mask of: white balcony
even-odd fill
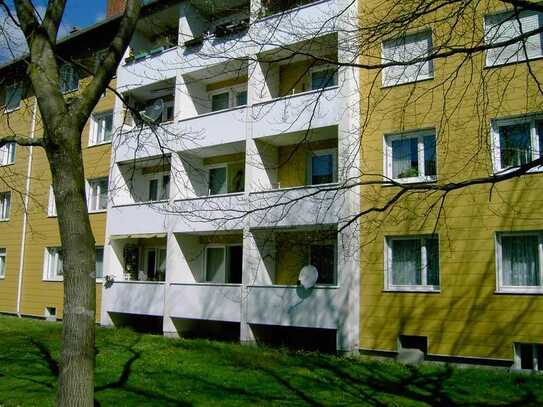
[[[248,309],[247,322],[251,324],[271,325],[290,326],[312,328],[337,329],[342,303],[340,291],[337,287],[318,287],[308,290],[301,287],[291,286],[248,286]]]
[[[342,213],[346,194],[338,189],[336,184],[327,184],[317,187],[302,187],[251,193],[249,197],[249,210],[251,211],[250,226],[256,228],[315,225],[336,224],[341,217],[346,215]]]
[[[253,123],[253,134],[255,138],[271,136],[286,133],[304,131],[310,128],[317,128],[338,125],[342,114],[341,105],[342,96],[339,87],[326,88],[278,98],[252,105],[251,116]]]
[[[168,202],[154,202],[150,203],[140,203],[116,206],[110,208],[108,212],[108,236],[148,235],[151,234],[160,234],[165,233],[168,229],[169,216],[168,207]]]
[[[122,162],[160,156],[170,153],[169,145],[174,144],[182,144],[185,139],[178,131],[178,127],[175,122],[166,122],[152,128],[148,126],[136,127],[132,129],[122,128],[122,133],[115,138],[114,143],[115,152],[114,155],[115,162],[121,163]]]
[[[224,230],[242,230],[244,225],[246,214],[246,199],[243,193],[228,194],[202,197],[191,199],[178,200],[174,202],[170,222],[172,232],[177,233],[202,232],[208,232]]]
[[[240,322],[241,318],[241,286],[233,284],[180,283],[171,284],[168,292],[167,309],[167,314],[173,318],[217,321]]]
[[[104,285],[102,301],[103,303],[103,310],[108,313],[115,313],[132,314],[154,316],[164,316],[164,298],[165,290],[164,283],[158,282],[114,281],[112,285],[108,287]]]

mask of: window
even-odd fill
[[[153,178],[148,181],[148,201],[169,200],[170,179],[170,175],[166,174],[164,175]]]
[[[496,252],[498,276],[498,291],[528,293],[533,292],[538,293],[543,291],[541,271],[542,247],[542,238],[543,234],[540,232],[525,232],[521,233],[497,233],[497,247]]]
[[[331,285],[336,284],[336,244],[315,244],[310,246],[309,255],[310,256],[309,263],[317,269],[318,277],[316,284],[327,285]]]
[[[245,163],[242,161],[239,162],[230,162],[226,164],[223,164],[207,167],[208,175],[208,195],[214,195],[244,192],[245,176]]]
[[[521,343],[514,343],[514,367],[517,369],[541,371],[543,370],[543,344]]]
[[[52,185],[51,185],[49,189],[48,204],[48,216],[52,217],[57,216],[56,204],[55,199],[54,191]]]
[[[400,290],[411,291],[415,290],[426,291],[439,290],[439,252],[438,237],[422,236],[410,237],[390,237],[386,239],[385,264],[385,287],[390,290]]]
[[[77,70],[75,66],[71,64],[65,64],[60,67],[60,89],[62,93],[65,93],[73,91],[78,90],[79,86],[79,75]]]
[[[16,146],[16,142],[8,142],[0,148],[0,166],[10,165],[11,164],[15,163]]]
[[[0,220],[8,220],[10,215],[11,199],[11,192],[0,192]]]
[[[415,59],[425,57],[430,54],[432,47],[432,34],[430,30],[424,32],[407,35],[394,39],[383,42],[382,49],[382,64],[396,64],[384,68],[382,72],[382,80],[383,86],[391,86],[432,78],[433,76],[433,64],[431,60],[423,61],[406,64]]]
[[[18,109],[22,100],[23,90],[22,84],[17,83],[5,87],[5,111],[8,112]]]
[[[323,150],[311,152],[309,165],[310,177],[310,184],[313,185],[332,183],[337,181],[337,166],[336,162],[337,151],[334,149],[330,150]]]
[[[242,280],[242,268],[243,258],[241,245],[227,245],[225,246],[210,246],[206,247],[205,258],[205,281],[217,283],[241,284]]]
[[[107,209],[108,197],[108,178],[99,178],[101,179],[89,180],[89,202],[88,204],[90,213],[91,212],[103,211]]]
[[[96,247],[96,253],[95,257],[96,257],[95,267],[95,271],[96,279],[102,279],[103,277],[103,268],[104,252],[104,248],[102,247]]]
[[[62,251],[62,247],[49,247],[45,249],[44,264],[44,280],[50,280],[57,281],[62,280],[63,276]]]
[[[209,169],[209,195],[226,194],[227,192],[227,166],[220,167],[214,168]]]
[[[145,281],[165,281],[166,265],[166,257],[167,253],[165,248],[149,248],[145,250]]]
[[[509,11],[486,16],[484,21],[485,29],[485,43],[491,45],[511,40],[529,32],[540,28],[542,24],[543,14],[532,11],[521,11],[516,16],[514,12]],[[522,41],[517,42],[507,46],[490,49],[486,51],[486,66],[492,66],[522,61],[543,56],[541,37],[541,32],[528,37]]]
[[[316,90],[321,89],[329,87],[337,86],[337,68],[330,65],[325,65],[313,68],[310,73],[310,90]]]
[[[246,87],[239,86],[234,88],[228,89],[222,89],[212,93],[210,93],[211,99],[211,111],[213,112],[231,108],[239,106],[243,106],[247,104],[247,91]]]
[[[401,182],[425,182],[435,180],[437,175],[436,160],[436,139],[434,131],[428,132],[421,132],[406,134],[390,135],[385,138],[386,143],[385,172],[388,178]]]
[[[511,168],[521,166],[541,157],[541,148],[543,145],[543,118],[534,117],[532,118],[519,118],[515,119],[494,121],[492,126],[494,153],[494,171],[497,172]]]
[[[92,117],[91,132],[91,136],[89,140],[89,145],[94,145],[106,143],[111,141],[112,137],[113,119],[113,112],[104,112],[106,113],[94,114]]]
[[[5,278],[6,268],[6,249],[4,248],[0,248],[0,279],[1,279]]]

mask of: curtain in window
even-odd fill
[[[421,244],[420,239],[405,240],[400,239],[398,240],[392,240],[392,285],[418,285],[422,284],[421,277]]]
[[[418,142],[417,138],[405,138],[407,139],[396,140],[392,141],[392,179],[402,178],[415,177],[419,175],[418,168]]]
[[[520,124],[499,127],[500,142],[501,168],[520,166],[527,163],[532,160],[532,155],[530,131],[530,123],[523,123]]]
[[[438,239],[432,239],[426,239],[425,242],[427,262],[427,285],[439,286],[439,250]]]
[[[540,285],[539,267],[538,240],[538,236],[501,236],[503,284],[506,286],[535,286]]]

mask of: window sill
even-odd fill
[[[79,91],[79,87],[75,89],[73,89],[67,90],[63,92],[61,90],[62,95],[68,95],[72,93],[78,92]]]
[[[52,219],[57,218],[57,215],[48,214],[47,217]]]
[[[21,108],[20,104],[18,107],[11,109],[4,109],[4,113],[9,114],[7,113],[12,113],[21,109]]]
[[[109,141],[102,142],[100,143],[90,144],[86,147],[90,148],[99,147],[106,145],[111,145],[112,141],[111,140]]]
[[[107,209],[100,209],[102,210],[98,210],[88,211],[89,216],[90,215],[95,214],[99,214],[106,213],[107,211]]]
[[[10,219],[8,218],[3,218],[5,219],[0,219],[0,223],[5,222],[9,222]]]
[[[15,165],[15,162],[10,162],[12,163],[0,164],[0,168],[5,167],[7,167]]]
[[[0,276],[0,280],[5,280],[5,276]]]
[[[400,179],[392,179],[392,181],[396,183],[389,182],[385,182],[382,186],[393,187],[397,187],[398,185],[397,184],[405,185],[420,184],[432,183],[437,182],[437,176],[426,176],[424,177],[415,177]]]
[[[397,292],[406,293],[422,293],[439,294],[441,293],[441,289],[437,287],[427,286],[406,286],[402,287],[389,287],[383,290],[383,292],[390,293],[399,293]]]
[[[500,169],[494,171],[493,175],[504,175],[515,171],[519,169],[521,167],[515,166],[517,167],[508,167]],[[530,174],[539,173],[543,172],[543,166],[539,166],[532,168],[527,171],[526,174]]]
[[[508,288],[503,287],[505,288],[500,288],[495,291],[496,296],[497,295],[543,295],[543,287],[526,288],[518,287],[506,287]]]
[[[430,75],[432,76],[417,78],[419,79],[389,84],[382,83],[381,88],[382,89],[388,89],[400,87],[400,86],[411,85],[422,82],[430,81],[435,79],[434,75]]]
[[[487,70],[497,68],[515,65],[529,62],[538,60],[543,59],[543,55],[524,59],[521,60],[511,61],[501,63],[497,63],[492,65],[488,65],[485,60],[485,65],[483,69]]]
[[[48,279],[42,279],[43,282],[54,282],[58,283],[59,282],[63,282],[63,279],[52,279],[46,278]]]

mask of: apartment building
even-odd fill
[[[62,278],[62,254],[49,166],[43,149],[17,146],[13,143],[3,147],[0,151],[0,312],[4,313],[53,319],[62,318],[63,293]],[[100,309],[101,284],[103,273],[103,250],[105,234],[108,178],[111,153],[113,114],[115,99],[112,91],[106,91],[85,128],[82,137],[83,157],[87,182],[91,222],[97,246],[97,308]],[[1,98],[0,131],[2,136],[17,134],[30,137],[42,137],[43,129],[36,101],[26,75],[26,62],[24,57],[0,68],[0,76],[5,79],[2,85]],[[99,62],[99,51],[107,46],[118,25],[118,18],[112,18],[85,30],[75,31],[59,42],[59,50],[63,60],[61,71],[63,92],[68,96],[77,94],[89,80],[89,75]]]

